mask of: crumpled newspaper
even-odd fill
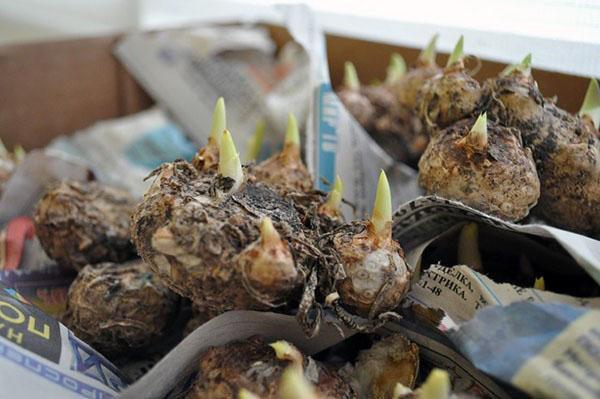
[[[478,368],[495,377],[512,384],[536,398],[600,398],[600,360],[598,356],[600,352],[600,311],[563,304],[533,303],[524,301],[505,306],[493,306],[480,311],[472,320],[460,326],[458,330],[450,332],[449,336],[458,347]]]
[[[191,160],[197,148],[187,139],[178,126],[174,123],[160,109],[154,108],[129,116],[99,122],[70,136],[62,136],[55,139],[48,145],[47,152],[60,157],[73,160],[90,168],[99,181],[126,189],[136,197],[141,197],[150,183],[143,180],[154,169],[164,162],[169,162],[179,158]]]
[[[13,289],[47,314],[54,317],[58,317],[66,310],[67,296],[67,291],[76,274],[74,270],[63,268],[47,257],[35,235],[33,221],[28,217],[18,217],[11,220],[0,233],[0,281],[8,288]]]
[[[10,398],[29,398],[34,397],[57,398],[100,398],[105,399],[114,398],[126,385],[126,379],[114,365],[96,351],[73,335],[66,327],[31,304],[22,296],[12,289],[8,288],[0,282],[0,386],[4,395],[10,392]]]

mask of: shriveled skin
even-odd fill
[[[366,96],[376,108],[376,113],[372,122],[372,134],[376,141],[396,160],[409,163],[416,163],[421,154],[425,149],[428,142],[428,135],[423,131],[421,122],[412,108],[408,108],[397,101],[390,87],[383,85],[367,86],[362,89]]]
[[[416,67],[410,69],[398,82],[394,84],[393,90],[396,95],[398,102],[405,107],[412,110],[416,109],[417,101],[417,94],[425,82],[431,78],[441,73],[443,70],[436,65],[419,63]]]
[[[356,314],[367,319],[372,319],[385,312],[394,310],[410,287],[410,272],[404,258],[404,252],[398,243],[391,239],[382,241],[372,232],[372,223],[363,221],[356,221],[345,224],[332,234],[327,244],[332,248],[337,256],[343,272],[343,278],[337,283],[337,290],[344,306]]]
[[[536,210],[553,224],[566,229],[585,234],[600,234],[600,142],[596,129],[588,118],[573,115],[559,108],[551,101],[543,98],[531,76],[515,70],[510,76],[485,82],[493,91],[493,100],[490,104],[490,115],[506,125],[518,127],[522,133],[524,144],[532,150],[541,184],[541,196]]]
[[[125,351],[135,351],[145,348],[161,339],[178,313],[179,297],[168,289],[157,276],[153,274],[148,266],[143,261],[133,261],[124,264],[106,263],[86,266],[81,270],[69,289],[67,307],[63,321],[76,335],[108,357],[118,356]]]
[[[425,82],[418,93],[416,103],[416,111],[423,123],[430,132],[446,127],[464,118],[470,117],[479,113],[484,105],[486,97],[482,88],[477,81],[465,73],[463,63],[457,63],[456,65],[446,68],[443,73],[432,78]]]
[[[251,292],[255,298],[259,298],[264,302],[268,304],[276,304],[281,298],[282,294],[284,295],[292,291],[298,284],[301,279],[300,273],[296,268],[293,256],[287,243],[281,240],[263,240],[262,238],[252,243],[239,254],[234,261],[239,267],[243,275],[243,280],[246,290]]]
[[[402,162],[415,163],[426,147],[428,140],[428,135],[422,131],[421,122],[412,109],[400,104],[395,97],[392,87],[381,85],[362,86],[359,91],[343,89],[338,93],[342,101],[357,120],[371,135],[377,141],[379,145],[395,159]],[[364,104],[359,106],[356,104]]]
[[[291,191],[301,191],[306,192],[311,190],[313,186],[313,182],[311,176],[299,155],[299,149],[295,155],[293,150],[285,148],[289,146],[286,144],[281,152],[274,155],[252,168],[252,173],[258,181],[263,182],[275,188],[282,194]]]
[[[503,127],[493,123],[488,123],[488,144],[483,150],[472,147],[464,139],[468,134],[475,120],[463,120],[440,132],[433,138],[419,163],[419,183],[428,193],[459,201],[481,211],[508,221],[516,221],[525,217],[537,202],[540,195],[540,184],[531,151],[524,147],[517,132],[513,129]]]
[[[234,342],[218,347],[210,348],[200,356],[198,375],[194,384],[187,395],[186,399],[227,399],[236,398],[240,389],[244,388],[263,399],[278,399],[279,384],[283,371],[293,363],[288,360],[282,360],[277,358],[274,350],[259,337],[252,337],[243,341]],[[355,391],[335,372],[307,357],[304,360],[304,375],[315,387],[321,398],[346,399],[356,398]]]
[[[541,185],[541,196],[536,210],[544,217],[559,227],[581,233],[595,235],[600,234],[600,143],[592,123],[586,123],[581,117],[568,114],[550,103],[544,107],[553,118],[545,117],[541,127],[541,134],[535,137],[546,137],[542,140],[532,140],[530,144],[537,162]]]
[[[268,215],[283,238],[289,242],[293,235],[301,236],[301,225],[294,207],[268,187],[260,183],[246,182],[235,194],[224,194],[223,188],[233,183],[219,177],[202,175],[190,164],[182,160],[161,166],[154,181],[133,215],[132,236],[139,253],[169,287],[183,296],[190,298],[201,313],[212,316],[234,309],[268,309],[276,304],[263,301],[266,296],[274,302],[284,302],[294,288],[302,282],[302,276],[293,269],[296,279],[286,277],[267,292],[259,292],[258,297],[253,289],[248,290],[248,280],[244,275],[244,264],[236,257],[259,238],[259,225],[262,218]]]
[[[125,191],[93,182],[65,182],[47,192],[38,203],[34,220],[36,232],[41,244],[48,256],[60,264],[79,270],[85,265],[106,262],[120,263],[136,257],[135,249],[130,240],[129,221],[135,205],[133,198]]]
[[[325,207],[327,196],[324,192],[317,190],[312,190],[308,192],[287,192],[284,197],[293,203],[302,224],[305,229],[305,233],[310,233],[310,237],[316,237],[322,234],[329,232],[338,227],[344,222],[343,216],[339,210],[335,211],[331,211]]]
[[[491,97],[487,112],[489,119],[495,120],[503,125],[515,127],[521,130],[524,142],[528,147],[537,133],[539,124],[543,122],[544,114],[543,106],[546,101],[543,97],[538,87],[531,74],[526,74],[518,70],[514,70],[510,75],[493,79],[488,79],[484,84],[485,90]]]
[[[385,338],[376,343],[369,349],[361,351],[358,356],[354,369],[354,377],[361,389],[360,397],[376,399],[392,399],[397,382],[413,389],[418,374],[419,366],[419,351],[418,346],[399,334],[396,334]]]
[[[200,172],[209,172],[216,173],[218,169],[219,155],[219,148],[218,144],[213,137],[209,137],[208,142],[206,146],[201,148],[195,155],[192,161],[193,166]]]
[[[373,124],[376,113],[376,109],[367,96],[360,90],[355,90],[344,88],[337,92],[339,98],[348,110],[365,130],[369,131],[373,128]]]

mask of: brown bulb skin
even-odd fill
[[[344,306],[354,313],[366,319],[373,319],[383,313],[395,309],[410,286],[410,271],[404,259],[404,252],[398,243],[391,239],[391,229],[388,235],[384,234],[380,236],[375,234],[373,225],[369,221],[348,223],[339,228],[332,236],[330,240],[330,245],[339,258],[345,276],[338,284],[337,290]]]
[[[86,266],[81,270],[69,289],[67,311],[63,319],[66,325],[80,338],[108,357],[115,358],[123,354],[146,349],[163,338],[177,315],[178,309],[179,297],[169,290],[144,262],[138,260],[122,264],[106,263]]]
[[[458,201],[493,216],[509,221],[517,221],[527,216],[531,208],[537,203],[540,193],[540,184],[531,151],[523,146],[518,131],[488,122],[487,145],[483,148],[475,148],[465,139],[476,120],[470,119],[461,121],[439,132],[432,140],[419,162],[419,182],[429,195],[436,195],[449,199]]]
[[[119,263],[136,257],[135,249],[130,239],[129,220],[135,205],[134,199],[125,191],[95,182],[76,182],[66,181],[46,193],[38,203],[34,219],[36,233],[47,255],[63,266],[79,270],[86,265],[104,262],[114,262]]]
[[[517,70],[507,76],[488,80],[485,84],[492,95],[487,116],[506,126],[515,127],[521,132],[525,146],[531,149],[536,165],[541,185],[541,196],[535,212],[557,227],[580,233],[594,236],[600,234],[600,141],[597,130],[588,118],[570,114],[557,106],[553,100],[544,98],[538,88],[537,84],[531,75]]]
[[[187,395],[187,399],[224,399],[237,398],[238,391],[243,388],[264,399],[277,399],[282,373],[293,364],[292,359],[278,359],[273,348],[266,343],[262,338],[255,336],[242,341],[237,341],[209,349],[201,355],[198,361],[198,374],[194,383]],[[307,380],[314,385],[320,398],[328,398],[355,399],[356,395],[350,386],[335,372],[308,357],[303,358],[303,367]]]
[[[446,68],[442,74],[433,77],[425,82],[417,94],[416,107],[417,114],[430,134],[435,134],[436,130],[444,128],[462,119],[474,116],[480,112],[484,104],[486,97],[482,88],[479,83],[465,72],[461,62],[453,66]]]

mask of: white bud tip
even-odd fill
[[[289,113],[285,137],[284,144],[290,146],[290,145],[299,146],[300,144],[300,139],[298,127],[296,117],[291,113]]]
[[[344,65],[344,73],[343,84],[347,89],[354,90],[358,90],[360,87],[360,81],[359,81],[356,69],[353,63],[347,60]]]
[[[412,393],[413,392],[412,390],[401,383],[397,383],[394,389],[392,398],[395,399],[399,399],[403,397]]]
[[[215,105],[214,111],[212,117],[212,123],[210,132],[210,136],[218,143],[220,143],[223,131],[226,129],[226,114],[225,103],[223,97],[220,97],[217,101]]]
[[[591,118],[596,128],[600,128],[600,87],[597,79],[592,78],[589,83],[583,103],[579,113],[581,115],[586,115]]]
[[[545,281],[543,275],[542,277],[536,278],[534,282],[534,289],[541,290],[545,290]]]
[[[281,340],[268,344],[274,349],[277,359],[282,360],[289,359],[290,355],[296,350],[291,344],[284,340]]]
[[[263,245],[268,244],[275,242],[279,242],[281,239],[270,218],[268,217],[264,217],[261,222],[260,227],[260,231],[261,241]]]
[[[463,49],[464,37],[461,35],[452,52],[447,62],[446,66],[448,67],[462,60],[464,53],[463,54]]]
[[[244,388],[241,388],[238,393],[238,399],[260,399],[260,397],[251,392]]]
[[[231,135],[229,131],[225,130],[222,135],[222,136],[219,154],[219,172],[222,176],[234,179],[236,183],[235,188],[239,187],[243,179],[243,173],[240,159]]]
[[[397,53],[393,53],[391,56],[389,65],[387,71],[386,83],[391,84],[395,83],[397,81],[405,74],[407,69],[405,60],[401,55]]]
[[[477,119],[469,133],[469,143],[476,147],[480,149],[484,149],[487,145],[488,140],[487,123],[487,113],[482,113]]]
[[[423,62],[430,64],[435,64],[435,60],[437,53],[437,41],[440,34],[435,34],[430,40],[426,47],[422,50],[418,58]]]
[[[384,171],[382,170],[379,177],[374,205],[371,218],[371,221],[375,228],[376,234],[386,233],[389,229],[387,227],[391,224],[392,216],[391,193],[387,177]]]
[[[279,397],[282,399],[316,399],[317,396],[313,387],[305,378],[301,369],[294,366],[290,366],[283,372],[280,383],[279,390]]]
[[[333,302],[341,298],[338,292],[334,292],[329,294],[328,294],[325,299],[325,303],[328,305],[334,304],[333,303]]]
[[[420,399],[448,399],[451,390],[449,374],[446,371],[439,369],[433,369],[430,373],[426,380],[420,388]]]
[[[257,159],[260,153],[264,140],[266,125],[265,120],[259,120],[256,124],[255,130],[248,140],[247,145],[246,161],[249,162],[253,161]]]

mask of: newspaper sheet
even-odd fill
[[[18,217],[11,220],[0,233],[0,280],[6,287],[14,289],[31,303],[50,316],[58,317],[65,311],[69,286],[76,275],[76,271],[69,269],[64,269],[48,258],[35,235],[33,221],[28,217]]]
[[[600,309],[600,298],[578,298],[537,289],[520,287],[509,284],[500,284],[464,265],[449,267],[438,265],[431,265],[423,274],[418,283],[412,286],[408,299],[426,307],[443,310],[447,317],[442,320],[441,329],[447,330],[474,317],[477,311],[487,306],[500,305],[506,305],[514,302],[525,301],[536,303],[562,303]]]
[[[555,241],[576,261],[579,266],[597,282],[600,283],[600,241],[584,236],[552,227],[539,224],[519,225],[500,220],[457,202],[433,196],[416,198],[404,204],[397,209],[393,217],[393,236],[403,247],[408,254],[419,247],[422,252],[422,244],[432,240],[457,225],[466,221],[474,221],[492,226],[504,230],[516,232],[528,236],[549,238]]]
[[[487,373],[516,386],[534,397],[545,398],[600,398],[600,360],[598,356],[600,352],[600,311],[587,309],[564,304],[532,303],[525,301],[505,306],[495,306],[487,308],[478,313],[472,320],[460,326],[458,330],[450,332],[450,338],[476,366]]]
[[[149,183],[144,181],[145,177],[160,164],[178,159],[191,159],[196,151],[196,147],[186,138],[178,127],[159,109],[152,109],[131,116],[99,122],[90,127],[75,133],[73,136],[61,136],[49,144],[48,151],[63,157],[73,159],[91,169],[99,181],[124,188],[137,197],[141,197]]]
[[[103,399],[114,398],[126,385],[125,377],[109,361],[75,336],[64,326],[32,305],[28,301],[13,290],[0,283],[0,377],[1,397],[20,398],[42,397],[47,398],[80,398]]]
[[[205,144],[208,137],[213,109],[218,97],[224,97],[227,111],[227,127],[232,134],[243,159],[246,152],[246,140],[254,130],[257,122],[263,119],[266,123],[266,152],[273,152],[279,149],[283,140],[288,113],[294,113],[301,125],[307,112],[310,93],[308,84],[308,61],[305,53],[294,44],[284,47],[276,59],[274,55],[275,46],[265,29],[254,27],[225,27],[204,27],[191,30],[164,32],[156,34],[134,34],[127,37],[116,47],[115,52],[117,56],[141,84],[165,109],[169,110],[197,145]]]
[[[24,160],[18,165],[13,174],[5,186],[4,192],[0,198],[0,226],[3,226],[15,217],[32,215],[36,205],[48,186],[59,181],[67,179],[71,180],[86,181],[92,177],[91,171],[84,165],[75,161],[56,156],[41,150],[34,150],[27,154]]]

